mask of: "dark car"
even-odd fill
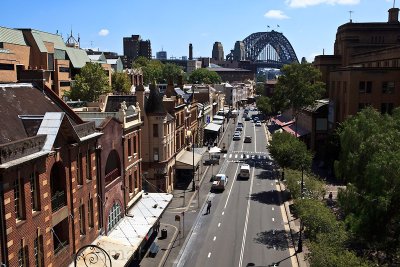
[[[250,121],[250,117],[248,116],[246,116],[245,119],[245,121]]]
[[[204,165],[214,165],[219,164],[219,159],[214,158],[212,159],[206,159],[203,164]]]
[[[251,143],[252,141],[252,140],[251,136],[245,136],[244,141],[244,143]]]

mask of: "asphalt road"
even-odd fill
[[[251,165],[251,174],[248,180],[238,179],[240,165],[244,163],[243,152],[248,157],[255,155],[268,155],[266,135],[264,126],[256,127],[253,122],[241,120],[243,110],[237,120],[244,122],[244,127],[241,140],[235,141],[231,140],[228,152],[224,158],[223,163],[216,168],[215,172],[224,173],[230,178],[227,187],[222,193],[212,192],[208,193],[207,198],[212,201],[211,213],[206,215],[204,206],[193,225],[192,232],[178,258],[176,266],[219,266],[224,267],[239,266],[296,266],[294,257],[290,257],[294,252],[289,249],[288,230],[283,221],[284,212],[280,199],[277,184],[272,169],[267,160],[259,162],[248,160],[245,161]],[[244,136],[252,136],[252,143],[243,143]],[[257,112],[250,112],[251,116]]]

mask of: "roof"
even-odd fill
[[[193,163],[194,161],[194,166],[197,166],[199,163],[202,157],[203,156],[194,152],[196,151],[189,151],[183,150],[183,153],[177,156],[176,161],[176,169],[193,169]]]
[[[24,38],[22,31],[14,29],[4,28],[6,27],[0,27],[0,43],[2,42],[7,43],[26,46],[27,44]]]
[[[118,60],[119,59],[108,59],[106,60],[107,64],[113,65],[117,64]]]
[[[66,58],[66,51],[57,49],[55,49],[54,52],[54,58],[60,60],[65,60]]]
[[[163,104],[162,97],[159,92],[158,88],[157,88],[153,85],[150,86],[150,91],[149,96],[147,99],[146,105],[145,108],[146,113],[166,113],[165,109]]]
[[[6,143],[29,137],[35,135],[39,127],[41,121],[40,116],[44,116],[46,112],[62,112],[63,110],[55,103],[48,98],[38,89],[29,84],[4,84],[0,86],[0,102],[2,103],[0,106],[0,113],[3,117],[0,121],[0,144]],[[31,118],[33,117],[22,117],[22,115],[38,115],[39,117]]]
[[[34,38],[41,52],[48,52],[47,48],[45,47],[44,42],[47,42],[54,43],[54,47],[55,49],[64,50],[66,49],[66,46],[61,36],[56,34],[49,33],[31,29],[28,29],[31,31]]]
[[[68,57],[70,60],[74,68],[81,68],[86,65],[87,62],[90,62],[90,60],[85,51],[81,49],[66,47],[65,51],[66,50]]]
[[[214,131],[218,132],[221,127],[222,126],[214,123],[209,123],[204,129],[205,130]]]
[[[124,100],[125,101],[126,107],[132,106],[130,105],[136,106],[136,101],[137,103],[136,96],[134,95],[109,95],[107,98],[107,104],[106,102],[105,112],[117,112],[121,108],[121,104]]]

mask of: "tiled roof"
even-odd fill
[[[107,101],[106,105],[105,112],[118,112],[121,106],[121,104],[124,100],[125,102],[127,107],[132,106],[130,105],[136,106],[136,96],[132,95],[111,95],[107,97]]]
[[[62,112],[62,109],[56,104],[44,95],[41,91],[29,84],[21,84],[17,85],[5,84],[0,86],[0,103],[1,101],[0,110],[1,117],[0,124],[0,144],[6,143],[29,137],[29,134],[35,135],[35,131],[31,131],[31,129],[38,129],[38,125],[34,125],[42,120],[28,119],[24,122],[20,116],[27,115],[31,115],[44,116],[46,112]]]
[[[90,60],[85,51],[81,49],[66,47],[66,51],[69,58],[74,68],[82,68],[88,62],[90,62]]]
[[[19,45],[27,45],[24,38],[22,31],[13,29],[6,28],[4,27],[0,27],[0,44],[1,42]]]
[[[165,109],[164,108],[162,97],[159,92],[158,88],[156,88],[156,86],[152,84],[150,87],[150,91],[149,96],[146,103],[145,109],[146,113],[166,113]]]
[[[54,57],[55,59],[64,60],[66,59],[66,51],[57,49],[55,49],[54,53]]]

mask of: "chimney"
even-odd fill
[[[398,17],[399,13],[399,8],[392,8],[388,10],[389,15],[388,19],[388,23],[399,23]]]
[[[191,43],[189,45],[189,60],[193,60],[193,47]]]

